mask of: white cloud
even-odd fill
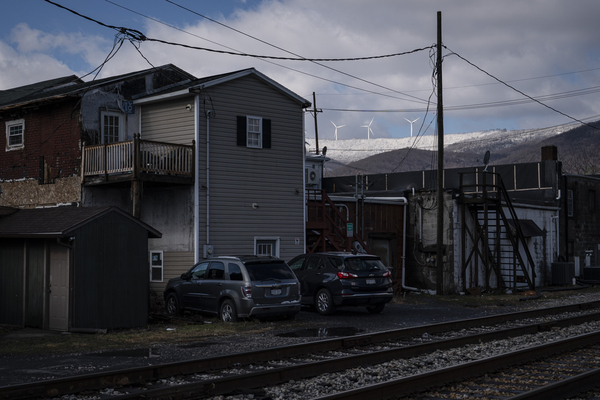
[[[359,0],[265,0],[254,7],[245,7],[219,17],[220,22],[274,45],[309,58],[363,57],[408,51],[435,44],[437,11],[442,11],[443,44],[493,75],[533,97],[595,86],[600,74],[599,26],[596,21],[600,6],[596,0],[578,0],[577,6],[560,0],[502,1],[375,0],[367,2]],[[172,63],[199,77],[250,67],[254,67],[310,101],[316,91],[318,107],[326,110],[319,115],[320,137],[333,138],[334,129],[329,120],[347,126],[339,131],[339,138],[364,137],[362,125],[374,118],[372,128],[377,137],[410,135],[410,126],[403,118],[416,119],[428,126],[434,116],[436,96],[432,96],[431,113],[425,120],[425,104],[398,93],[402,92],[426,100],[433,91],[430,51],[377,60],[320,63],[349,75],[309,62],[265,60],[194,50],[147,41],[140,44],[140,51],[154,66]],[[20,23],[14,28],[10,44],[0,42],[0,84],[3,88],[37,81],[63,75],[68,71],[89,71],[102,63],[113,43],[112,30],[102,37],[69,31],[67,24],[62,32],[45,32]],[[550,126],[570,120],[535,103],[516,106],[480,108],[445,112],[447,132],[508,128],[512,129]],[[225,49],[216,43],[244,53],[285,56],[290,54],[199,17],[195,23],[180,26],[186,33],[143,18],[142,30],[148,37],[216,49]],[[448,107],[501,102],[524,97],[444,50],[444,104]],[[129,43],[125,43],[117,55],[102,70],[101,77],[147,68],[149,64]],[[577,118],[584,118],[597,114],[600,100],[596,94],[547,101],[549,105]],[[328,111],[329,109],[383,110],[418,109],[422,111],[388,113]],[[177,20],[176,8],[165,3],[151,13],[161,19],[160,10],[170,11],[169,21]],[[124,25],[138,17],[124,11],[119,16]],[[331,80],[386,95],[381,96],[335,84]],[[313,120],[307,119],[307,133],[313,135]],[[591,70],[580,74],[558,75],[579,70]]]

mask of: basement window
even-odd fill
[[[24,148],[24,119],[6,121],[6,151],[16,150]]]
[[[280,239],[273,237],[255,237],[255,255],[260,256],[272,256],[279,257],[279,249]]]

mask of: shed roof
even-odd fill
[[[32,209],[11,209],[3,208],[0,212],[0,237],[5,238],[51,238],[67,236],[80,227],[107,214],[116,212],[133,221],[147,230],[149,238],[159,238],[163,235],[158,231],[140,220],[135,218],[117,207],[113,206],[97,207],[85,207],[64,206],[60,207]]]
[[[533,220],[529,219],[519,219],[518,222],[521,228],[524,237],[528,238],[533,237],[540,236],[544,236],[544,232]],[[516,230],[515,225],[515,221],[512,219],[507,220],[507,221],[511,229],[514,231]]]

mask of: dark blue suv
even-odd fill
[[[325,253],[313,253],[300,255],[292,259],[288,264],[301,283],[302,304],[314,306],[320,314],[326,315],[334,313],[336,308],[340,306],[365,306],[370,313],[380,313],[388,302],[392,301],[393,295],[391,273],[384,265],[379,257],[374,255],[346,253],[342,252],[329,252]]]

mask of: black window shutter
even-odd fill
[[[237,145],[240,146],[246,146],[247,144],[247,132],[246,117],[244,116],[237,116]]]
[[[263,123],[262,132],[263,136],[262,141],[262,147],[265,148],[271,148],[271,120],[269,119],[262,119]]]

